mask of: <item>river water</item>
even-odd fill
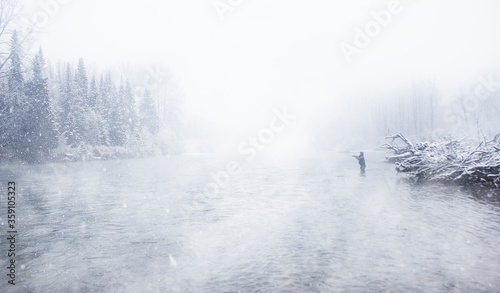
[[[1,292],[498,292],[500,288],[500,205],[486,193],[475,193],[452,186],[414,184],[397,175],[392,165],[383,162],[383,152],[366,152],[367,168],[365,174],[360,173],[356,160],[346,153],[320,153],[301,158],[261,158],[248,163],[235,158],[210,155],[188,155],[150,159],[81,162],[38,165],[3,165],[0,169],[1,190],[7,191],[7,181],[16,181],[17,191],[16,286],[7,285],[6,194],[1,195]],[[223,170],[233,158],[241,165],[241,174],[232,177],[228,187],[206,197],[202,192],[213,180],[210,175]]]

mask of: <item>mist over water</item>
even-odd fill
[[[235,291],[292,292],[377,291],[389,288],[396,291],[492,292],[500,286],[497,274],[500,268],[499,240],[500,206],[494,201],[476,199],[457,187],[416,185],[396,176],[391,165],[382,162],[383,152],[366,152],[367,170],[361,175],[355,160],[347,153],[328,153],[322,152],[302,158],[270,159],[259,158],[245,166],[238,176],[233,177],[229,186],[210,198],[203,197],[203,186],[211,181],[209,174],[222,170],[233,157],[206,155],[187,155],[154,159],[49,164],[34,166],[3,166],[0,181],[18,181],[19,245],[19,284],[13,292],[39,291],[118,292],[154,291],[167,292],[220,292]]]
[[[466,153],[500,133],[500,41],[498,37],[500,2],[485,0],[413,1],[409,0],[305,1],[282,0],[272,1],[199,0],[185,1],[98,1],[28,0],[20,2],[0,0],[0,191],[0,236],[9,231],[4,187],[11,181],[16,184],[16,287],[5,282],[9,259],[0,256],[0,292],[494,292],[500,288],[500,204],[498,192],[434,183],[417,183],[394,170],[381,148],[386,136],[400,133],[415,143],[428,142],[430,163],[455,159],[461,167],[471,154]],[[434,142],[451,141],[455,138],[465,143],[463,148],[433,156]],[[499,159],[493,150],[484,178],[496,178]],[[366,170],[362,170],[353,156],[365,152]],[[0,254],[5,255],[9,239],[1,236]]]

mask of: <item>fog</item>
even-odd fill
[[[0,195],[1,253],[1,292],[49,291],[64,292],[299,292],[494,292],[499,288],[500,158],[500,2],[493,0],[420,0],[288,1],[226,0],[152,1],[0,0],[0,184],[5,192]]]
[[[123,64],[161,64],[170,70],[172,82],[179,86],[186,120],[203,124],[204,135],[213,135],[212,144],[219,142],[221,149],[232,149],[245,137],[262,128],[271,117],[272,109],[287,107],[300,117],[293,129],[288,131],[289,141],[300,141],[305,145],[318,145],[311,134],[321,133],[358,124],[371,123],[352,106],[369,108],[387,98],[411,91],[416,83],[435,81],[440,101],[452,101],[460,90],[476,85],[479,77],[495,73],[500,63],[500,40],[498,36],[500,3],[493,1],[318,1],[311,2],[297,1],[170,1],[91,1],[25,1],[25,11],[28,16],[41,11],[50,16],[40,30],[38,41],[49,60],[66,62],[83,57],[86,63],[127,76],[119,70]],[[360,30],[366,32],[367,25],[373,37],[368,36],[367,46],[347,56],[342,50],[344,44],[353,45]],[[378,28],[371,26],[378,20]]]

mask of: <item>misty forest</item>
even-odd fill
[[[5,69],[2,74],[1,111],[1,138],[0,155],[3,160],[19,160],[32,163],[67,160],[106,159],[112,158],[141,156],[165,153],[178,143],[172,135],[172,141],[162,142],[155,139],[165,123],[161,123],[157,100],[149,90],[144,90],[140,104],[136,108],[135,94],[128,80],[116,83],[110,73],[104,73],[97,76],[88,74],[82,58],[75,67],[68,63],[53,68],[47,65],[41,47],[35,56],[26,56],[22,51],[22,45],[16,31],[12,32],[9,51],[2,53],[6,57],[3,61]],[[176,115],[173,104],[169,110],[172,115]]]
[[[0,251],[0,292],[299,292],[496,292],[500,287],[500,229],[500,42],[494,37],[500,3],[445,0],[439,3],[417,3],[406,0],[362,0],[355,3],[321,1],[313,8],[295,1],[268,3],[217,0],[210,2],[151,1],[138,6],[125,1],[0,0],[0,190]]]

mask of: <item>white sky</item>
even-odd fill
[[[184,94],[184,98],[187,108],[220,125],[234,124],[240,127],[270,116],[258,117],[272,106],[288,106],[305,115],[327,107],[339,109],[344,100],[361,99],[378,99],[381,94],[411,85],[412,79],[435,79],[443,93],[447,94],[459,87],[477,80],[478,76],[496,72],[500,63],[500,0],[401,0],[402,12],[393,16],[390,24],[382,30],[360,54],[353,56],[353,63],[347,63],[340,49],[341,42],[353,43],[356,27],[363,28],[373,17],[370,12],[385,9],[390,1],[346,0],[341,1],[325,0],[304,1],[292,0],[243,0],[221,21],[213,7],[214,0],[145,0],[141,1],[119,0],[60,0],[61,4],[50,20],[39,40],[46,54],[51,60],[76,61],[82,56],[87,63],[113,67],[120,63],[161,61],[170,68]],[[57,3],[56,0],[26,0],[26,15],[43,10],[44,3]],[[238,1],[220,0],[225,3]]]

